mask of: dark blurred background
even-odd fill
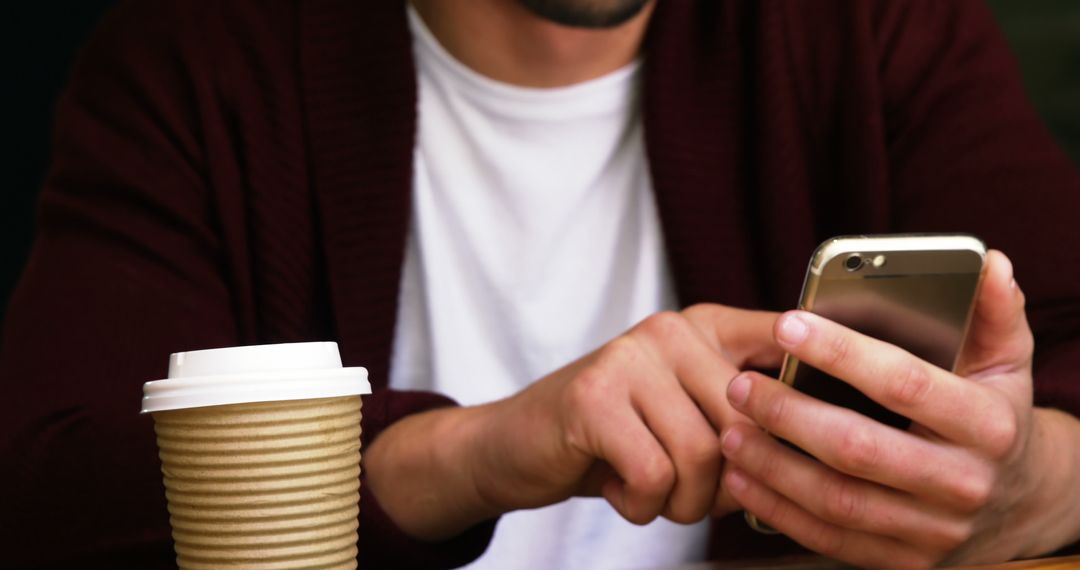
[[[48,167],[52,109],[74,55],[102,13],[113,2],[104,0],[85,0],[62,2],[45,0],[38,2],[17,2],[7,9],[9,72],[4,87],[10,102],[5,108],[10,162],[5,169],[7,181],[0,204],[0,321],[4,315],[10,293],[25,261],[32,240],[34,203]],[[1030,96],[1052,132],[1076,163],[1080,165],[1080,0],[988,0],[1020,61]]]

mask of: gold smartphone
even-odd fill
[[[986,248],[983,242],[974,236],[962,234],[894,234],[836,237],[823,242],[811,256],[798,308],[818,314],[857,331],[903,348],[921,359],[946,370],[954,369],[966,336],[983,272]],[[848,384],[802,363],[788,353],[784,360],[779,379],[797,389],[820,400],[855,410],[882,423],[905,430],[911,422],[875,402]],[[748,522],[760,532],[771,531],[746,512]]]

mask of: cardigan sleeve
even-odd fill
[[[198,165],[203,161],[191,110],[175,103],[191,92],[178,66],[161,64],[160,56],[178,51],[158,22],[148,20],[138,34],[114,32],[132,29],[112,13],[82,53],[56,109],[52,164],[40,199],[34,247],[6,314],[0,358],[0,465],[0,541],[7,564],[52,566],[113,565],[168,567],[173,556],[151,417],[138,415],[142,382],[165,376],[170,351],[235,344],[239,334],[231,307],[229,285],[222,276],[223,246],[212,226],[211,200]]]
[[[207,165],[212,159],[202,141],[203,109],[213,104],[213,55],[204,52],[202,19],[207,8],[201,3],[180,3],[170,8],[157,2],[132,2],[108,15],[81,55],[57,108],[52,165],[40,200],[34,248],[6,315],[0,352],[0,542],[6,567],[176,567],[151,417],[138,415],[143,381],[165,377],[169,352],[250,343],[260,338],[236,304],[243,294],[237,266],[245,262],[223,238],[219,190],[210,188]],[[363,486],[360,527],[361,565],[444,567],[465,563],[483,552],[495,526],[492,520],[450,541],[433,545],[408,538],[384,513]],[[364,401],[364,444],[402,416],[454,403],[438,395],[380,391]]]
[[[1015,62],[986,5],[980,0],[935,1],[914,0],[903,2],[880,2],[875,24],[894,209],[893,225],[900,231],[969,231],[982,237],[990,247],[1002,250],[1014,263],[1017,281],[1026,295],[1028,316],[1036,338],[1035,375],[1035,405],[1056,407],[1080,416],[1080,219],[1080,174],[1052,139],[1026,99]]]

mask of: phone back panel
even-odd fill
[[[799,306],[860,332],[898,346],[943,369],[952,370],[965,338],[982,270],[985,248],[978,239],[968,236],[944,235],[874,236],[833,238],[819,247],[811,261]],[[855,410],[894,427],[907,428],[909,421],[874,402],[847,384],[800,362],[788,355],[780,378],[813,397]],[[861,265],[854,269],[853,257],[861,259]]]

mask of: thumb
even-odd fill
[[[1003,369],[1014,370],[1030,365],[1034,342],[1024,309],[1025,299],[1015,280],[1011,261],[1000,251],[992,250],[987,253],[985,272],[978,294],[967,339],[957,366],[957,374],[966,377]]]
[[[719,353],[725,355],[734,367],[741,369],[749,368],[779,368],[785,351],[773,340],[773,328],[780,313],[740,309],[722,305],[704,303],[691,306],[681,312],[698,331],[709,346]]]

